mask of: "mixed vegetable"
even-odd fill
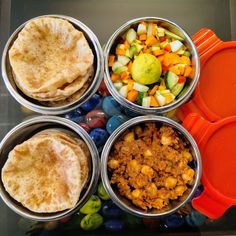
[[[146,22],[140,22],[136,28],[129,28],[121,38],[120,43],[116,46],[114,54],[109,55],[109,60],[110,76],[115,88],[119,91],[120,95],[132,102],[144,107],[154,107],[163,106],[172,102],[184,94],[187,90],[194,76],[194,70],[191,63],[191,53],[189,52],[184,44],[184,39],[162,27],[154,23]]]

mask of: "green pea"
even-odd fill
[[[95,195],[92,195],[90,198],[80,210],[81,213],[86,214],[92,214],[97,212],[101,209],[101,205],[102,205],[101,201],[99,197]]]
[[[97,193],[98,191],[98,195],[101,199],[105,200],[109,200],[110,198],[105,189],[102,182],[100,182],[98,188]]]
[[[87,215],[81,220],[80,225],[83,230],[94,230],[100,227],[103,223],[103,218],[100,214],[96,213],[92,214],[89,214]]]

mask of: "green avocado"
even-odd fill
[[[153,55],[144,53],[145,54],[140,54],[140,55],[136,57],[133,63],[131,71],[132,76],[135,81],[141,84],[145,84],[146,85],[155,83],[159,81],[161,75],[162,69],[161,65],[158,59],[154,56]]]

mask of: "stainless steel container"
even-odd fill
[[[42,130],[50,128],[63,129],[68,132],[68,131],[81,138],[87,145],[89,149],[91,158],[90,161],[90,173],[89,180],[86,186],[82,192],[79,200],[74,208],[54,213],[36,213],[31,211],[24,207],[18,202],[13,199],[6,191],[3,185],[2,180],[0,182],[0,195],[3,201],[14,211],[18,214],[24,217],[32,220],[41,221],[45,221],[58,220],[79,210],[82,206],[89,198],[95,190],[100,174],[100,164],[99,155],[96,147],[94,143],[88,134],[79,126],[75,123],[71,121],[64,118],[49,116],[40,116],[31,118],[19,124],[7,133],[7,134],[3,139],[0,144],[0,168],[2,169],[8,157],[9,152],[18,144],[22,143],[36,133]]]
[[[114,98],[122,105],[131,110],[137,113],[144,114],[144,115],[151,114],[163,114],[178,107],[185,102],[186,102],[193,92],[195,88],[199,78],[200,69],[200,65],[198,53],[196,48],[193,42],[190,37],[182,27],[171,21],[163,18],[155,17],[140,17],[142,18],[137,18],[129,21],[125,23],[117,29],[109,39],[106,45],[104,50],[105,70],[105,82],[109,91]],[[154,108],[148,108],[140,106],[129,101],[125,98],[121,96],[114,86],[111,80],[109,71],[108,60],[109,55],[114,53],[116,45],[118,44],[119,38],[122,35],[131,27],[136,27],[141,21],[145,21],[150,22],[161,24],[165,28],[178,35],[183,38],[184,38],[186,45],[192,56],[192,63],[195,70],[195,74],[190,86],[187,92],[181,97],[175,101],[169,104],[162,106]]]
[[[15,39],[17,38],[18,34],[23,28],[28,21],[19,26],[11,36],[7,42],[3,51],[2,58],[2,73],[3,79],[8,90],[13,97],[22,105],[33,111],[44,114],[52,115],[56,115],[65,113],[69,111],[78,107],[87,101],[97,90],[103,77],[104,66],[103,53],[101,46],[95,34],[84,24],[78,20],[68,16],[60,15],[42,15],[33,19],[44,17],[53,17],[63,19],[68,21],[77,29],[83,32],[93,52],[94,56],[94,75],[93,80],[91,84],[85,93],[77,100],[65,105],[56,107],[48,107],[41,104],[37,101],[33,99],[28,97],[18,89],[14,81],[12,73],[12,69],[10,65],[9,60],[8,52]]]
[[[125,211],[134,215],[142,217],[147,217],[151,218],[160,217],[168,215],[176,211],[190,200],[199,184],[200,179],[201,175],[201,169],[202,169],[200,153],[198,149],[197,145],[191,135],[179,124],[168,118],[164,117],[157,116],[151,115],[146,116],[140,116],[132,119],[126,122],[114,131],[107,141],[104,147],[101,158],[101,175],[104,186],[109,195],[114,202],[121,208]],[[116,141],[128,128],[144,122],[151,122],[149,121],[167,125],[171,127],[180,134],[183,139],[188,143],[191,149],[193,156],[195,164],[195,175],[194,184],[184,194],[179,200],[173,200],[171,208],[167,208],[163,210],[151,210],[145,211],[140,208],[136,207],[131,201],[124,197],[120,195],[117,189],[112,187],[110,183],[108,170],[107,166],[109,154],[113,145]]]

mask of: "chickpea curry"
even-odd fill
[[[109,155],[108,168],[111,177],[110,180],[112,185],[117,187],[120,194],[131,200],[133,204],[145,210],[152,209],[161,209],[169,205],[172,201],[177,199],[183,195],[194,182],[195,170],[191,167],[193,159],[189,146],[174,129],[169,126],[164,125],[160,125],[154,122],[148,122],[132,127],[128,130],[115,142]]]

